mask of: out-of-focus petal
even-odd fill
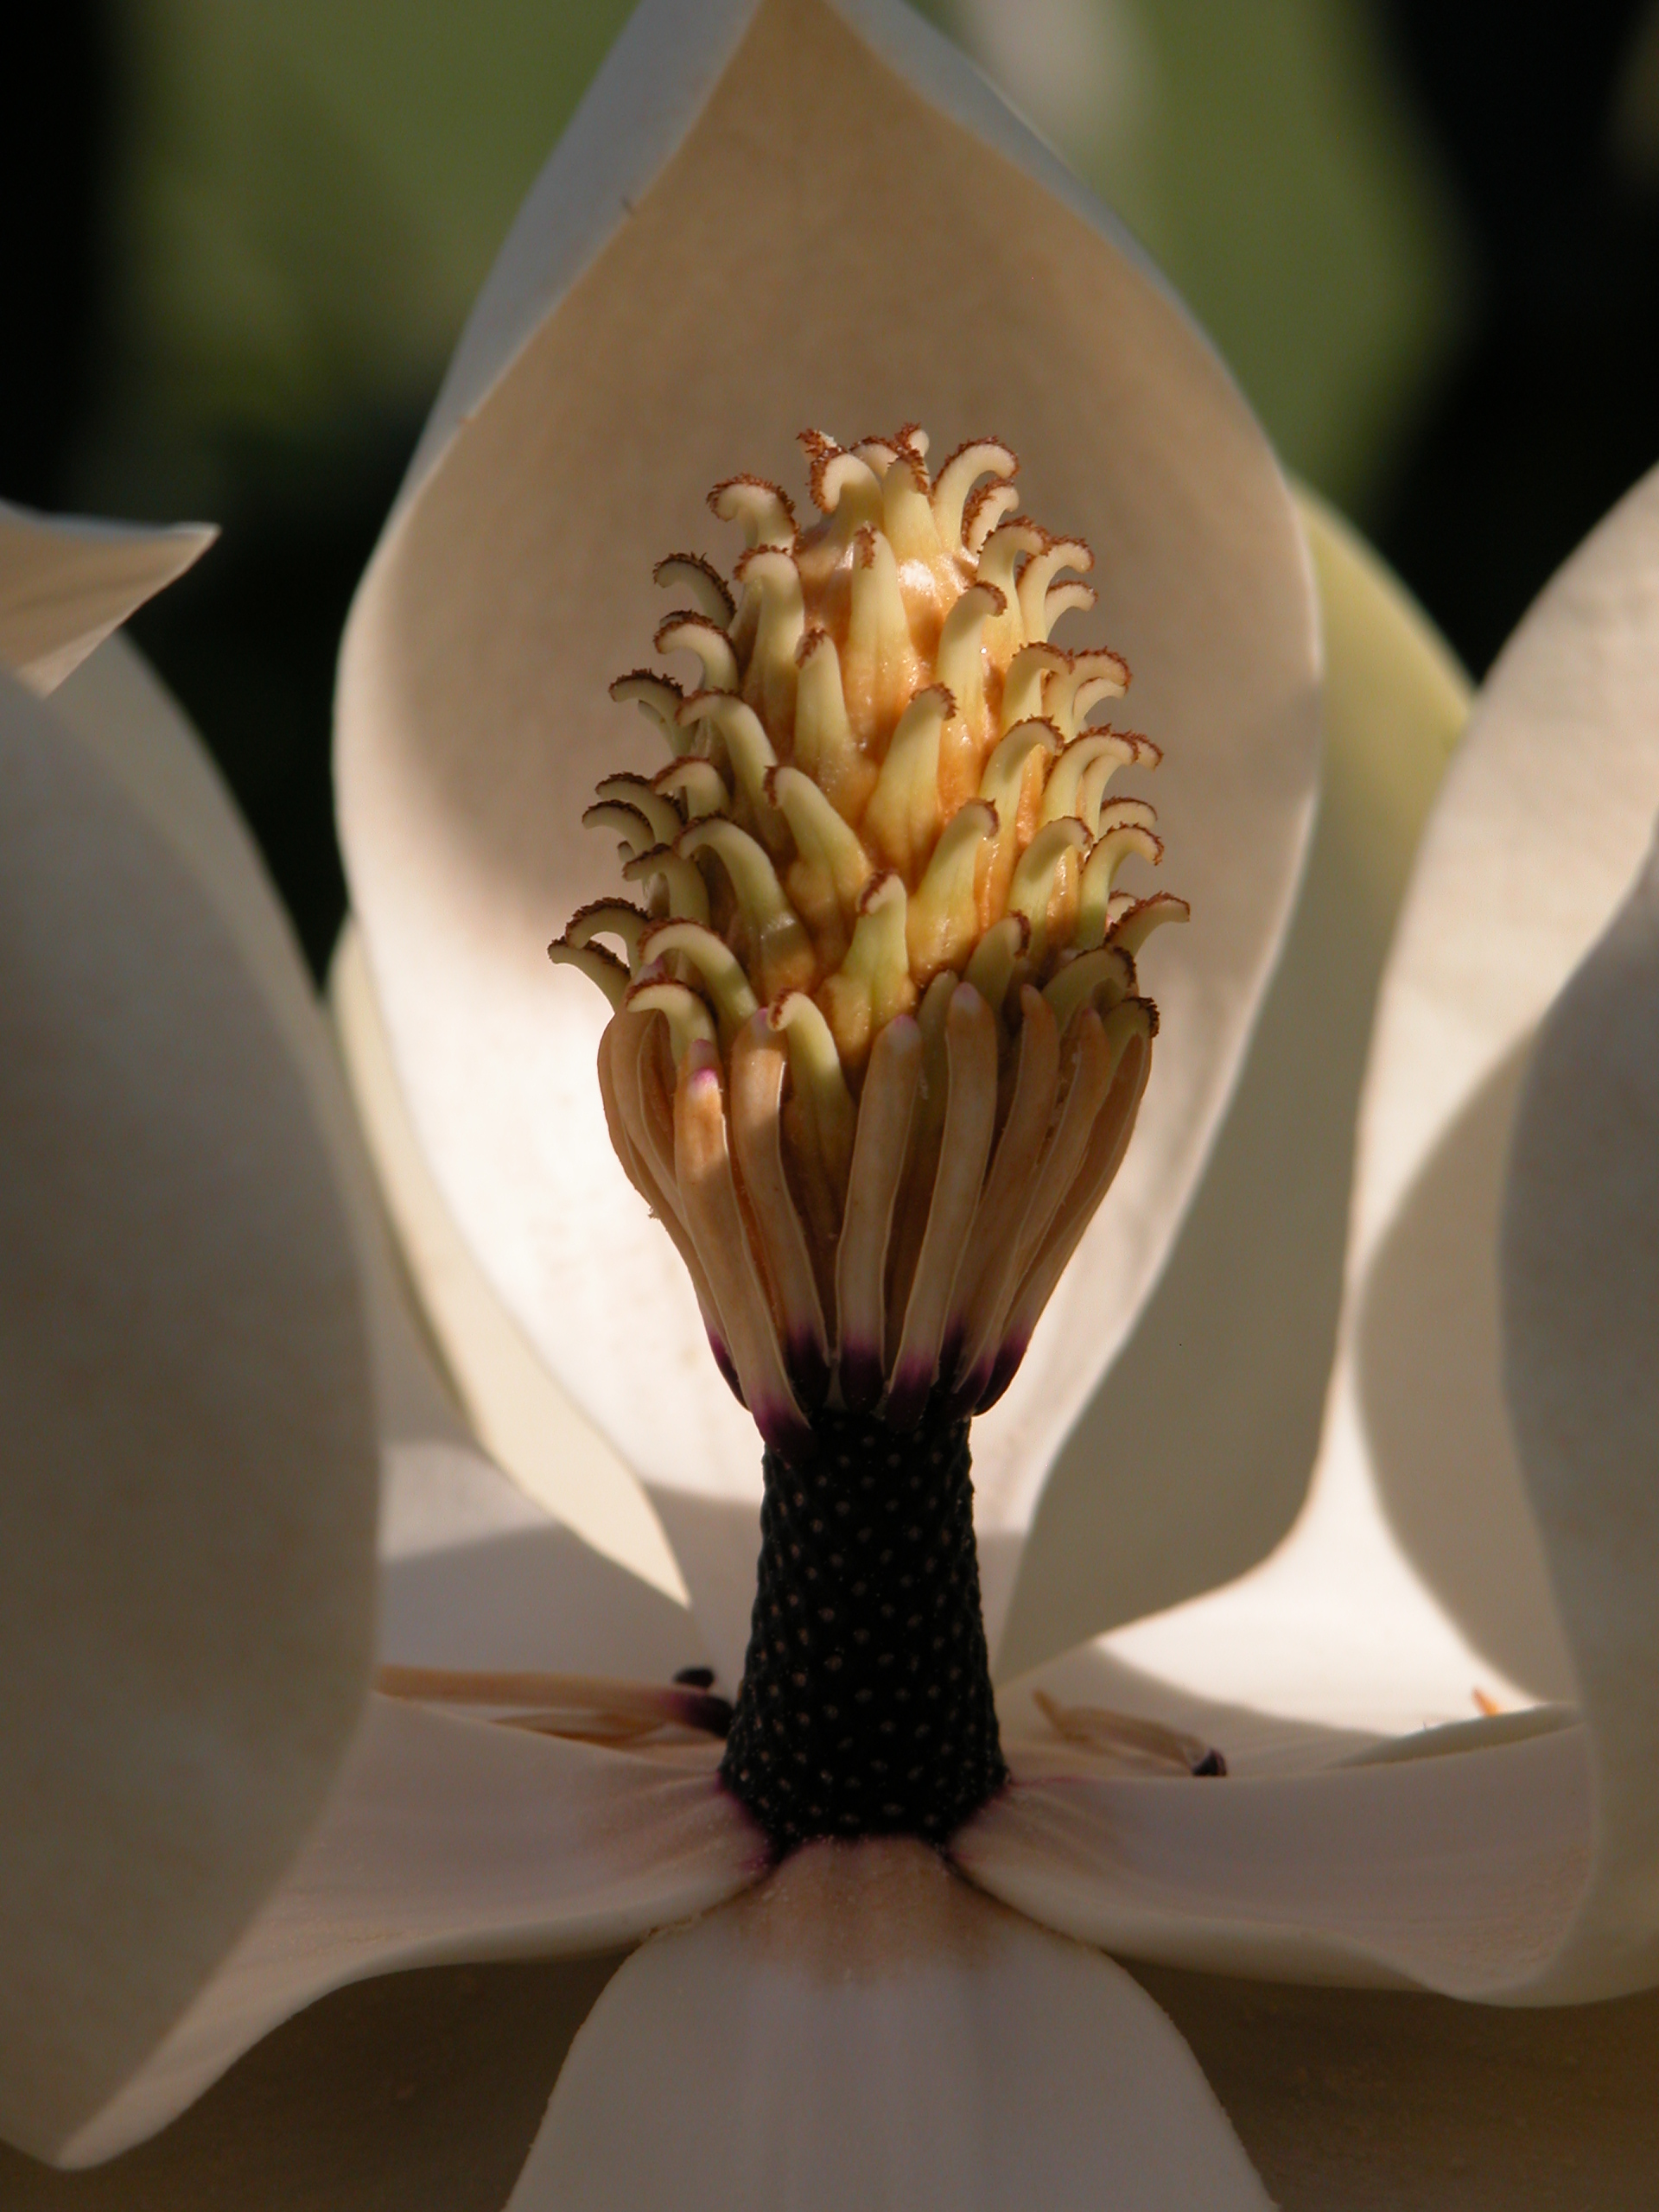
[[[0,1114],[8,1170],[0,1191],[0,1355],[7,1473],[0,1559],[0,1764],[16,1805],[0,1857],[0,2130],[38,2153],[54,2154],[141,2063],[233,1942],[319,1810],[356,1721],[370,1656],[376,1471],[371,1391],[353,1250],[327,1154],[288,1051],[212,906],[85,746],[21,687],[0,681]]]
[[[289,1872],[216,1974],[142,2069],[59,2150],[61,2163],[83,2165],[110,2156],[163,2126],[271,2027],[330,1989],[393,1968],[455,1961],[604,1950],[729,1897],[761,1871],[765,1844],[710,1772],[683,1772],[645,1759],[373,1700],[326,1812]]]
[[[1130,1955],[1286,1980],[1416,1983],[1458,1997],[1519,1998],[1561,1942],[1581,1893],[1591,1853],[1590,1770],[1584,1728],[1572,1725],[1491,1747],[1346,1766],[1277,1779],[1043,1779],[1011,1787],[952,1840],[952,1856],[983,1887],[1045,1924]]]
[[[611,855],[579,832],[581,802],[605,767],[657,762],[605,694],[655,626],[652,564],[680,546],[728,555],[701,506],[709,485],[741,469],[779,467],[798,429],[925,419],[942,453],[969,434],[1012,437],[1030,505],[1090,537],[1107,633],[1135,670],[1135,721],[1167,746],[1159,810],[1198,921],[1146,957],[1166,1026],[1138,1141],[1007,1399],[980,1427],[975,1478],[986,1529],[1018,1531],[1069,1423],[1128,1326],[1179,1221],[1225,1097],[1289,906],[1312,806],[1318,648],[1306,549],[1262,438],[1207,346],[1110,226],[928,29],[888,0],[752,0],[700,8],[648,0],[598,81],[512,238],[353,613],[340,688],[341,819],[354,900],[410,1112],[454,1217],[531,1344],[651,1487],[715,1652],[741,1643],[752,1580],[759,1452],[708,1359],[690,1285],[611,1155],[592,1066],[605,1008],[574,975],[547,976],[541,950],[575,905],[609,884]],[[994,1624],[1009,1587],[1010,1546],[986,1555],[987,1605]]]
[[[1100,1628],[1162,1608],[1244,1571],[1283,1531],[1301,1498],[1315,1457],[1337,1325],[1356,1111],[1376,988],[1425,817],[1469,711],[1470,688],[1446,647],[1376,557],[1328,511],[1304,493],[1300,502],[1319,585],[1326,659],[1319,815],[1296,912],[1225,1123],[1167,1267],[1118,1359],[1066,1442],[1030,1533],[996,1670],[1016,1675]]]
[[[1659,1980],[1659,852],[1655,853],[1626,905],[1549,1012],[1534,1053],[1516,1118],[1507,1178],[1502,1273],[1507,1395],[1516,1441],[1589,1727],[1594,1760],[1597,1854],[1593,1884],[1569,1943],[1544,1980],[1549,1995],[1605,1995]]]
[[[422,1304],[481,1441],[526,1494],[588,1542],[672,1599],[683,1602],[683,1585],[659,1527],[633,1476],[569,1400],[503,1307],[453,1222],[416,1139],[385,1039],[359,933],[348,923],[330,970],[330,1000],[364,1135],[372,1150],[380,1188]]]
[[[1268,2199],[1190,2054],[1161,2013],[1119,1967],[988,1904],[919,1843],[896,1840],[809,1846],[746,1900],[646,1946],[614,1977],[575,2044],[510,2212],[575,2212],[671,2203],[683,2212],[1078,2212],[1108,2201],[1122,2212],[1264,2209]]]
[[[190,567],[219,534],[212,525],[188,524],[156,529],[91,519],[48,517],[0,500],[0,665],[40,696],[49,694],[136,609]]]

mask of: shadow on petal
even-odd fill
[[[1530,1052],[1529,1038],[1478,1090],[1420,1170],[1369,1270],[1356,1329],[1356,1368],[1376,1486],[1395,1533],[1419,1573],[1471,1640],[1509,1676],[1541,1698],[1573,1700],[1579,1694],[1551,1599],[1541,1545],[1522,1487],[1501,1389],[1497,1253],[1499,1210],[1515,1104]]]

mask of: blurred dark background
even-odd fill
[[[13,96],[0,145],[0,494],[33,505],[157,519],[212,517],[226,535],[194,574],[137,619],[133,630],[207,736],[254,829],[319,971],[334,941],[345,896],[329,814],[327,744],[334,656],[344,613],[461,321],[518,202],[627,11],[626,0],[59,0],[10,28]],[[1372,537],[1478,676],[1560,558],[1659,453],[1659,4],[1649,0],[933,0],[929,9],[1143,238],[1216,337],[1287,461]]]

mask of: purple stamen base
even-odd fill
[[[917,1426],[901,1434],[872,1415],[820,1413],[802,1445],[765,1452],[762,1541],[750,1643],[721,1772],[724,1782],[765,1830],[779,1858],[813,1837],[906,1834],[941,1845],[1005,1783],[981,1607],[966,1421],[930,1404]]]

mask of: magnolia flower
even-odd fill
[[[1178,310],[1093,212],[942,48],[886,6],[647,6],[526,209],[480,306],[359,598],[341,664],[341,814],[361,938],[341,976],[346,1035],[394,1213],[417,1269],[458,1225],[488,1293],[429,1274],[427,1304],[484,1430],[512,1425],[503,1379],[519,1339],[624,1452],[648,1488],[690,1596],[671,1609],[517,1502],[448,1411],[400,1304],[337,1077],[240,833],[131,659],[105,648],[57,696],[58,716],[6,691],[10,1135],[24,1150],[16,1232],[6,1240],[22,1440],[2,1618],[16,1638],[7,1770],[30,1776],[38,1815],[8,1847],[0,2126],[66,2163],[105,2156],[163,2123],[263,2031],[326,1988],[397,1963],[581,1950],[665,1929],[615,1975],[573,2050],[513,2202],[1255,2204],[1265,2200],[1191,2056],[1107,1951],[1270,1976],[1416,1985],[1503,2004],[1597,1996],[1652,1980],[1658,483],[1641,487],[1563,573],[1484,695],[1447,779],[1399,927],[1362,1103],[1353,1230],[1323,1441],[1307,1505],[1287,1541],[1231,1586],[1066,1653],[1065,1618],[1028,1600],[1027,1669],[996,1704],[1010,1778],[941,1839],[906,1833],[793,1848],[758,1801],[719,1781],[718,1697],[737,1688],[753,1596],[760,1449],[704,1341],[706,1300],[620,1173],[593,1065],[609,1009],[540,948],[574,907],[613,893],[604,843],[575,834],[620,741],[605,687],[638,656],[652,562],[696,542],[697,495],[812,419],[1016,433],[1033,506],[1093,546],[1101,616],[1165,751],[1159,812],[1195,918],[1144,955],[1163,1017],[1140,1128],[973,1451],[983,1618],[994,1667],[1043,1477],[1080,1414],[1081,1449],[1160,1480],[1166,1446],[1112,1387],[1088,1404],[1191,1215],[1236,1265],[1196,1305],[1261,1303],[1259,1270],[1298,1243],[1263,1159],[1320,1143],[1321,1008],[1269,1027],[1240,1077],[1304,855],[1314,759],[1315,627],[1303,538],[1246,412]],[[1388,588],[1316,518],[1342,778],[1363,760],[1369,685],[1411,701],[1388,733],[1421,772],[1448,709]],[[1236,1395],[1217,1385],[1185,1472],[1224,1521],[1238,1440],[1295,1409],[1319,1323],[1291,1300],[1238,1325],[1256,1366]],[[785,1465],[833,1345],[726,1346]],[[398,1698],[367,1698],[377,1420],[386,1503],[380,1654]],[[1306,974],[1334,896],[1318,852],[1282,975]],[[548,1538],[530,1581],[490,1581],[488,1534]],[[76,589],[12,660],[74,651]],[[1071,889],[1057,859],[1020,951]]]

